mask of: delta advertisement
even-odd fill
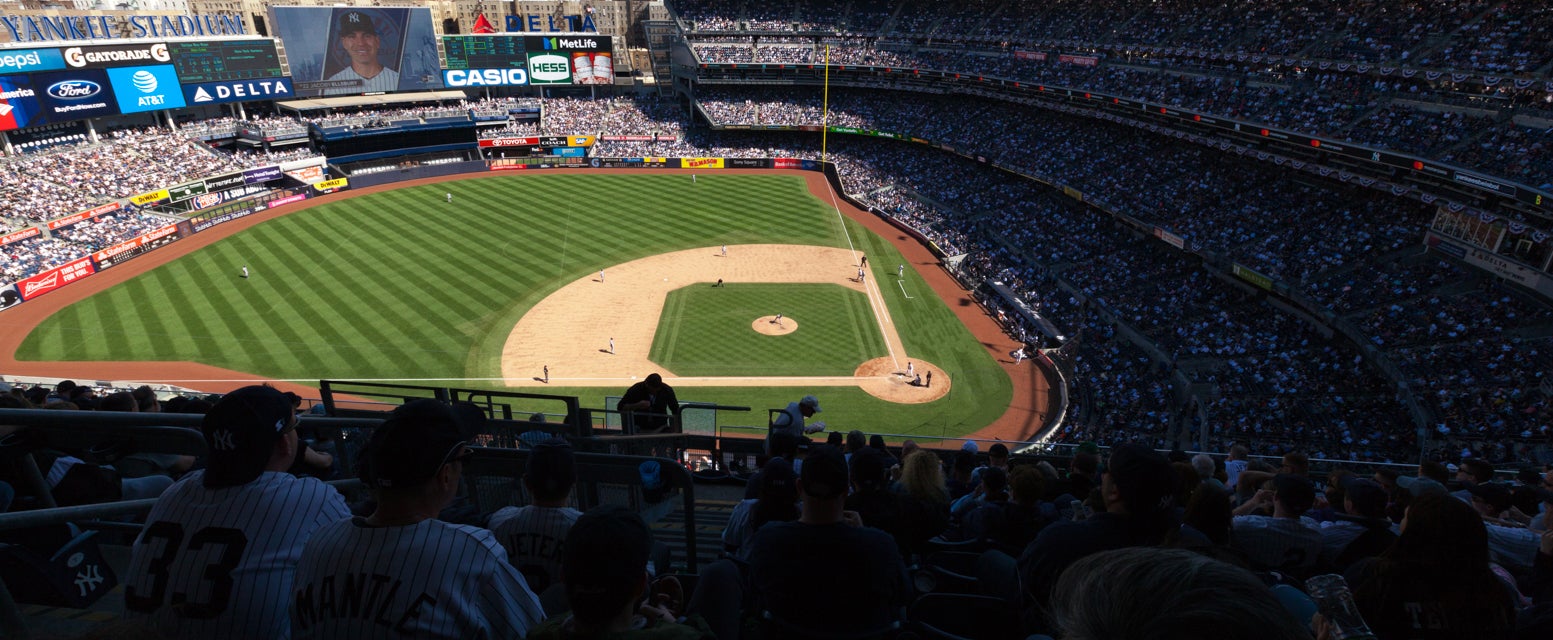
[[[188,105],[212,104],[292,98],[295,94],[295,89],[291,78],[269,78],[256,80],[240,80],[191,84],[182,86],[183,97]]]
[[[283,41],[297,97],[309,97],[438,89],[444,86],[431,14],[428,8],[340,7],[277,7],[270,7],[272,30]]]

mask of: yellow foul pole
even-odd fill
[[[828,99],[829,57],[830,45],[825,45],[823,98],[822,113],[822,148],[821,163],[825,163],[828,137]]]

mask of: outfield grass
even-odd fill
[[[681,376],[849,376],[866,360],[889,354],[865,294],[833,284],[742,284],[714,288],[703,285],[680,288],[668,294],[649,358]],[[800,327],[794,333],[778,336],[762,335],[750,328],[753,319],[781,313]]]
[[[954,315],[909,270],[903,287],[915,297],[907,300],[894,278],[899,255],[887,241],[840,217],[831,206],[812,197],[796,175],[701,175],[694,186],[684,174],[556,174],[482,178],[381,192],[322,205],[266,222],[79,302],[50,317],[26,338],[15,357],[25,360],[190,360],[279,379],[500,378],[500,350],[515,323],[530,307],[566,283],[607,266],[665,252],[724,244],[780,242],[856,248],[866,252],[909,353],[945,367],[956,385],[947,398],[925,405],[898,405],[878,400],[855,388],[826,389],[826,418],[884,432],[974,431],[1000,415],[1012,396],[1008,379]],[[680,392],[682,398],[777,408],[804,394],[804,389],[699,388]],[[551,389],[597,403],[608,390]],[[470,381],[463,386],[503,388],[499,382]],[[237,276],[245,264],[253,276],[246,281]]]

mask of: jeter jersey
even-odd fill
[[[399,75],[395,70],[385,67],[376,75],[371,78],[364,78],[351,67],[346,68],[327,79],[331,81],[348,80],[359,80],[362,84],[357,87],[336,88],[328,90],[326,94],[330,95],[397,91],[399,86]]]
[[[327,524],[310,539],[298,565],[290,612],[293,638],[435,638],[469,640],[520,638],[545,618],[543,608],[489,530],[428,519],[410,526],[370,527],[362,517]]]
[[[520,570],[534,590],[540,591],[559,581],[561,561],[566,535],[583,512],[567,507],[554,508],[529,505],[522,507],[506,507],[495,512],[490,518],[489,527],[508,554],[509,562]]]
[[[287,614],[294,572],[306,541],[318,528],[351,515],[338,491],[315,478],[298,478],[285,473],[267,472],[246,485],[216,489],[202,486],[203,470],[188,474],[161,495],[148,516],[147,525],[134,543],[126,581],[126,618],[144,620],[168,638],[285,638],[290,630]]]

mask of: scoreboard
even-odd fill
[[[446,57],[446,69],[488,69],[525,68],[527,64],[527,55],[522,36],[455,36],[443,36],[443,44]]]
[[[282,69],[273,40],[216,40],[193,42],[169,42],[168,46],[179,80],[185,84],[205,83],[282,77],[286,75]]]

